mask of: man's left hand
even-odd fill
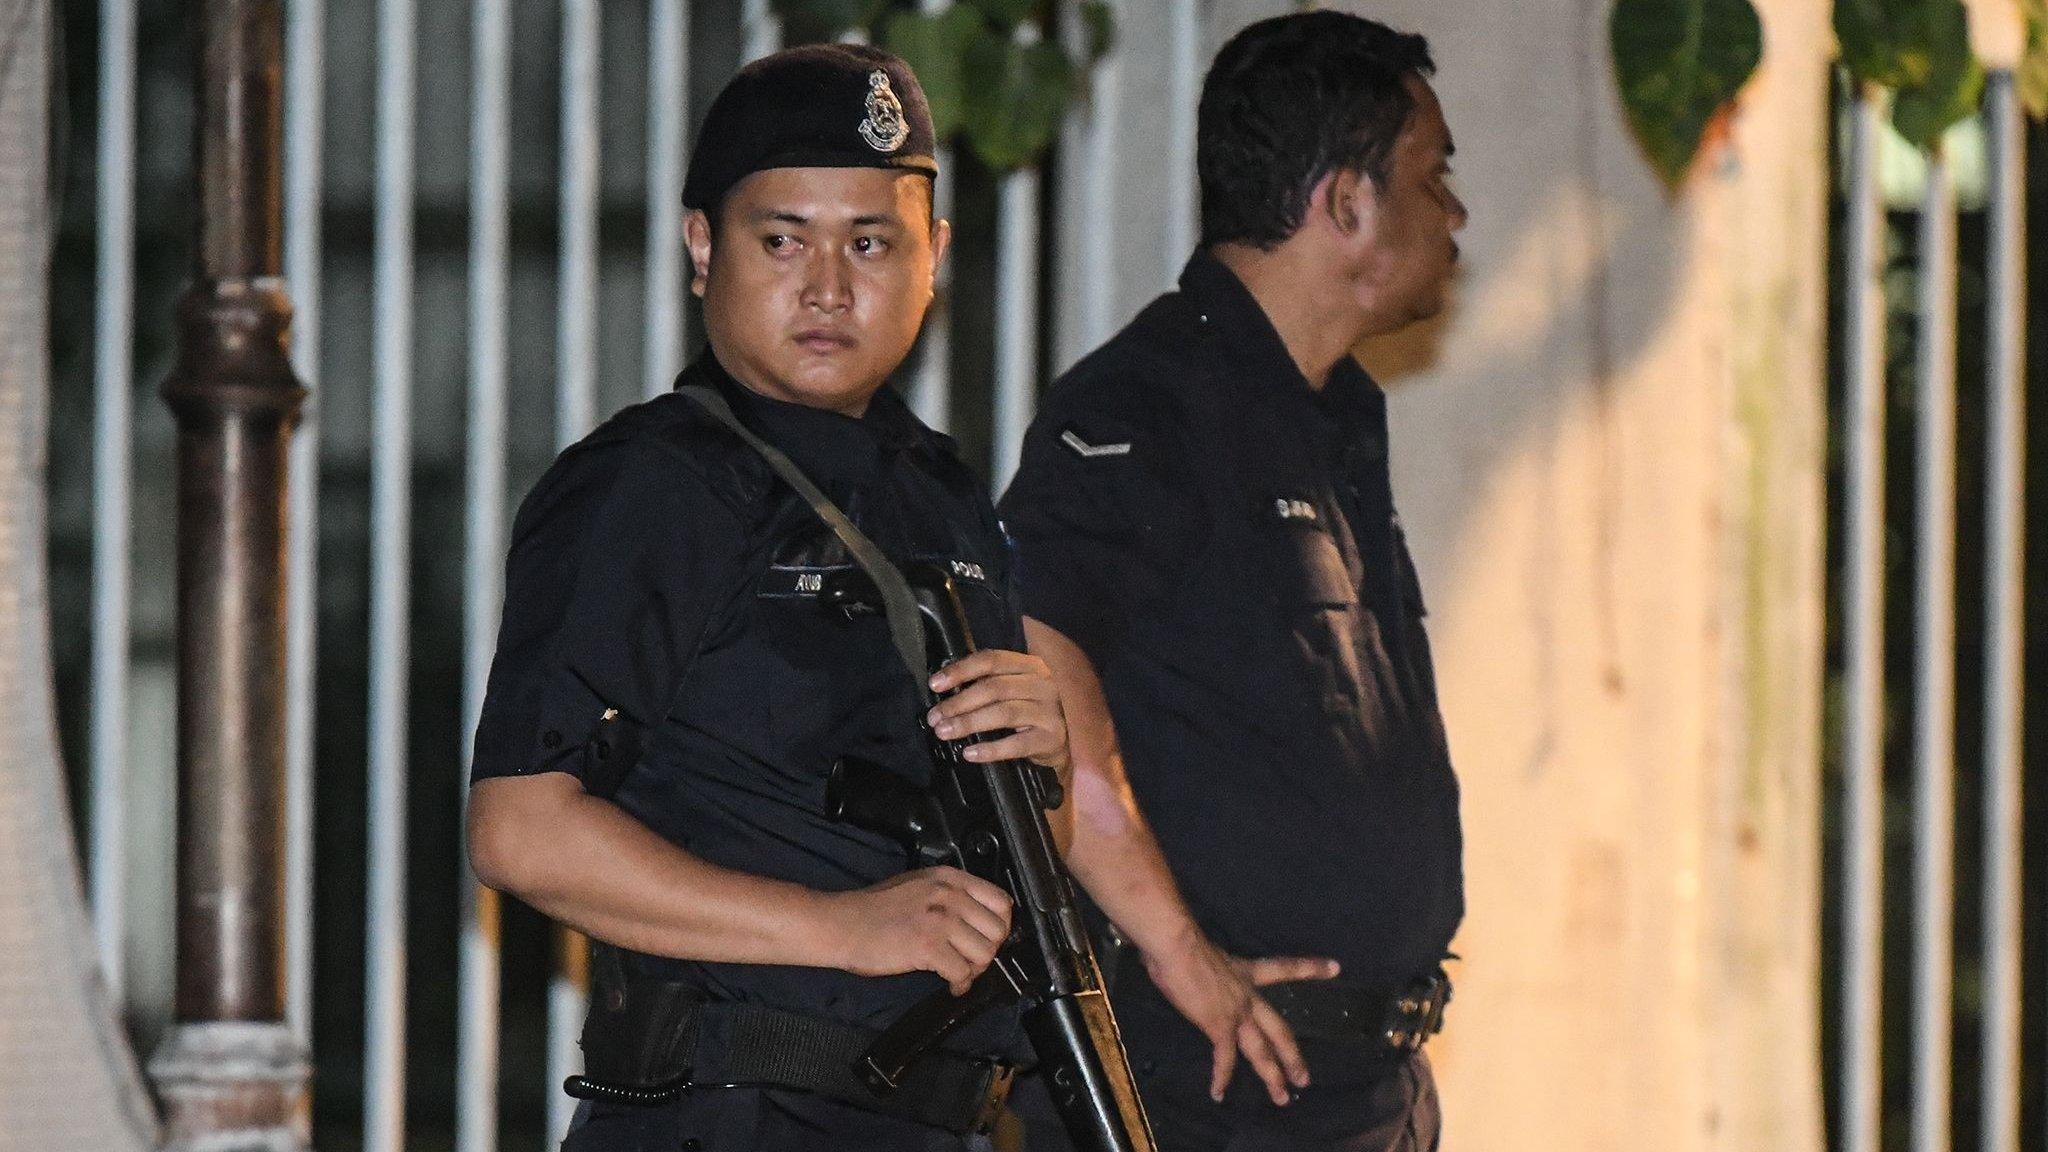
[[[1338,963],[1327,958],[1271,957],[1249,960],[1228,955],[1197,930],[1161,954],[1140,950],[1148,975],[1173,1007],[1204,1033],[1213,1045],[1211,1099],[1221,1102],[1240,1053],[1264,1083],[1275,1105],[1288,1104],[1291,1090],[1308,1087],[1309,1071],[1291,1029],[1255,988],[1285,981],[1332,978],[1338,974]]]
[[[928,713],[927,720],[942,739],[955,740],[992,732],[1006,732],[1001,737],[970,746],[963,755],[975,762],[1027,759],[1064,771],[1069,759],[1067,729],[1059,692],[1046,663],[1039,657],[1015,651],[991,649],[974,653],[951,664],[932,677],[931,686],[938,693],[952,692]]]

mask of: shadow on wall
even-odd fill
[[[1438,318],[1362,344],[1356,353],[1392,395],[1397,493],[1425,581],[1442,588],[1453,580],[1457,545],[1504,460],[1522,452],[1547,452],[1560,426],[1587,406],[1604,407],[1660,332],[1680,292],[1683,273],[1673,241],[1684,212],[1664,196],[1624,124],[1606,49],[1607,4],[1599,0],[1554,0],[1498,8],[1410,3],[1350,4],[1349,10],[1428,35],[1439,70],[1435,79],[1458,147],[1454,183],[1472,213],[1461,237],[1461,272],[1451,305]],[[1538,514],[1567,515],[1553,506]]]

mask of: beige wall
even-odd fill
[[[1827,5],[1761,0],[1768,54],[1724,146],[1713,149],[1675,201],[1660,189],[1622,124],[1608,62],[1605,0],[1388,0],[1347,7],[1431,37],[1472,223],[1462,239],[1469,267],[1457,307],[1442,323],[1363,351],[1394,392],[1396,489],[1429,593],[1447,718],[1465,790],[1470,908],[1449,1032],[1434,1050],[1447,1100],[1449,1152],[1724,1149],[1793,1152],[1820,1147],[1817,1003],[1819,715]],[[1118,267],[1144,273],[1117,287],[1118,323],[1157,289],[1159,229],[1132,205],[1164,172],[1146,148],[1129,147],[1119,161]],[[1134,89],[1118,113],[1126,140],[1155,137],[1172,109]],[[1210,51],[1241,24],[1286,5],[1227,1],[1206,7]],[[1123,5],[1128,44],[1157,43],[1166,0]],[[1148,78],[1153,66],[1133,52],[1123,75]]]

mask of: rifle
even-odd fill
[[[1061,803],[1061,787],[1054,771],[1029,761],[971,762],[961,753],[994,734],[944,741],[925,727],[934,770],[929,786],[921,789],[889,769],[853,757],[834,765],[825,800],[829,815],[902,843],[916,868],[947,864],[1004,887],[1013,899],[1011,931],[992,962],[961,997],[941,988],[908,1010],[876,1039],[855,1065],[857,1073],[879,1095],[893,1091],[911,1065],[957,1026],[996,1006],[1022,1003],[1022,1021],[1049,1091],[1079,1152],[1156,1152],[1088,935],[1044,814]],[[950,572],[932,563],[902,565],[924,627],[927,661],[932,672],[977,650],[971,629]],[[851,615],[882,611],[876,584],[863,571],[847,570],[828,579],[822,599]]]

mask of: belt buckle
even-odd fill
[[[1449,983],[1444,973],[1440,969],[1411,981],[1389,1001],[1382,1035],[1391,1049],[1408,1054],[1418,1052],[1429,1038],[1442,1029],[1444,1009],[1449,997]]]
[[[1428,1019],[1428,1035],[1434,1035],[1442,1031],[1448,1005],[1452,996],[1452,986],[1446,971],[1440,966],[1428,976],[1431,992],[1430,1009]]]
[[[983,1100],[971,1123],[971,1131],[977,1134],[986,1135],[992,1132],[1004,1108],[1016,1074],[1015,1066],[1004,1060],[989,1060],[990,1076],[983,1096]]]

